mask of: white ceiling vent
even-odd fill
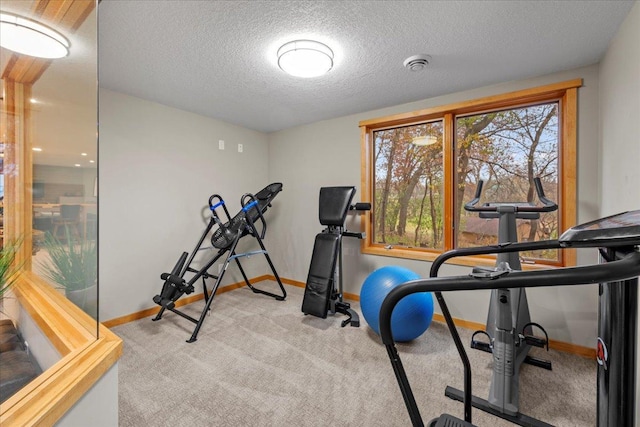
[[[428,65],[431,59],[431,56],[424,54],[418,54],[407,58],[404,62],[404,66],[411,71],[421,71],[425,69]]]

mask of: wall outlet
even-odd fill
[[[219,145],[219,150],[224,150],[225,146],[225,144],[224,140],[220,140],[218,141]]]
[[[238,152],[241,153],[243,152],[243,144],[238,144]]]

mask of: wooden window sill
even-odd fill
[[[363,254],[383,256],[432,262],[442,253],[438,252],[428,252],[423,250],[404,248],[395,248],[387,249],[383,247],[370,246],[362,249]],[[478,266],[494,267],[496,263],[495,257],[470,256],[452,258],[445,263],[449,265],[457,265],[473,267]],[[540,263],[536,263],[522,262],[522,270],[532,270],[558,268],[558,266]]]

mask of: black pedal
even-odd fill
[[[547,352],[549,349],[549,341],[547,332],[542,326],[534,322],[530,322],[523,327],[523,332],[519,336],[520,340],[529,345],[541,348],[546,348]],[[548,370],[552,370],[552,364],[550,361],[537,358],[527,355],[524,360],[525,363]],[[545,338],[537,337],[533,335],[527,335],[523,333],[530,327],[535,327],[541,330],[544,334]]]
[[[523,328],[521,334],[519,334],[519,339],[523,341],[527,344],[533,346],[541,348],[546,348],[547,352],[549,349],[549,340],[548,335],[545,329],[540,325],[534,322],[528,322]],[[531,332],[533,326],[537,328],[544,334],[545,338],[537,337],[533,335],[525,334],[525,331]]]
[[[482,341],[477,341],[475,337],[479,334],[484,335],[486,335],[489,340],[490,341],[492,340],[491,339],[488,333],[482,330],[479,330],[473,333],[471,340],[471,344],[470,345],[472,349],[475,349],[483,351],[490,353],[492,353],[492,347],[490,342],[481,342]]]
[[[551,361],[533,357],[529,355],[527,355],[524,360],[524,363],[551,371],[552,369],[552,363]]]
[[[541,348],[543,348],[547,347],[548,343],[546,339],[534,336],[529,336],[525,335],[524,338],[524,342],[529,345]]]
[[[475,349],[490,353],[492,353],[492,349],[490,345],[491,344],[480,342],[472,341],[470,345],[472,349]]]

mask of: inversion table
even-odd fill
[[[183,252],[171,273],[162,273],[161,278],[164,282],[161,293],[153,298],[154,302],[162,307],[152,320],[156,321],[161,319],[164,312],[168,310],[196,324],[193,334],[187,342],[191,343],[195,341],[228,266],[234,260],[248,287],[255,293],[263,294],[281,301],[286,298],[286,291],[263,243],[267,227],[263,214],[271,206],[271,202],[282,189],[282,183],[272,183],[254,195],[249,193],[244,194],[241,199],[242,209],[231,219],[223,198],[216,193],[209,198],[209,207],[213,215],[192,253]],[[280,295],[256,288],[251,284],[242,267],[239,258],[252,256],[253,255],[264,254],[281,291]],[[201,277],[206,304],[199,318],[196,319],[180,311],[175,307],[175,303],[182,295],[194,292],[194,284]],[[218,226],[212,234],[211,243],[219,251],[199,269],[191,267],[196,253],[200,250],[205,239],[214,226]],[[258,242],[260,249],[243,253],[235,253],[238,243],[244,236],[251,236]],[[209,270],[216,262],[225,255],[224,261],[218,274],[212,274]],[[211,278],[216,280],[209,295],[205,280]],[[217,212],[220,207],[228,220],[223,224]],[[187,281],[183,276],[188,272],[195,274]],[[260,232],[256,226],[256,221],[261,223]]]

